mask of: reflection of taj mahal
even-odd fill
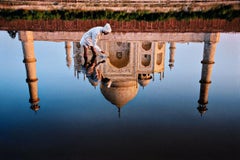
[[[206,106],[208,102],[208,92],[211,81],[212,68],[214,63],[214,59],[216,44],[219,40],[219,33],[123,33],[113,33],[103,37],[99,43],[100,47],[107,53],[108,57],[105,64],[99,66],[99,68],[102,72],[104,76],[110,78],[112,81],[111,88],[101,84],[100,87],[101,91],[105,98],[120,109],[121,107],[125,105],[137,95],[138,91],[138,84],[143,87],[146,87],[151,80],[154,80],[154,73],[160,73],[160,79],[162,79],[164,75],[164,65],[165,58],[166,42],[170,42],[169,63],[169,67],[172,69],[174,65],[175,43],[178,42],[204,42],[204,47],[202,65],[202,73],[200,83],[201,84],[200,88],[199,105],[198,109],[202,115],[207,110]],[[23,44],[24,62],[26,67],[27,77],[27,82],[29,86],[30,100],[33,109],[35,110],[39,109],[38,105],[39,101],[37,87],[36,63],[36,59],[34,55],[34,40],[59,41],[65,41],[67,66],[71,66],[71,58],[70,54],[71,44],[70,42],[73,41],[73,50],[74,54],[78,54],[80,50],[79,45],[79,41],[83,33],[81,32],[70,33],[62,32],[39,32],[21,31],[19,37]]]
[[[138,91],[138,84],[144,87],[149,83],[152,78],[151,74],[156,73],[163,75],[164,70],[165,50],[165,42],[138,41],[137,40],[131,41],[114,41],[102,40],[99,44],[102,49],[108,54],[108,58],[106,59],[106,63],[100,66],[100,70],[101,70],[104,77],[108,77],[112,82],[111,87],[108,87],[102,84],[100,86],[101,92],[107,100],[113,104],[119,109],[125,105],[137,95]],[[80,53],[79,42],[74,42],[73,49],[75,54]]]
[[[161,42],[139,41],[123,41],[125,42],[101,40],[100,44],[101,48],[108,54],[107,62],[100,66],[100,71],[101,69],[103,76],[109,78],[112,82],[111,87],[108,87],[102,84],[100,85],[101,91],[105,98],[113,104],[119,109],[125,105],[137,95],[138,91],[138,83],[143,87],[149,83],[152,78],[151,74],[155,72],[162,74],[164,70],[165,50],[165,43]],[[75,54],[79,53],[79,42],[74,42],[73,48]]]

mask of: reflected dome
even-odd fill
[[[137,95],[138,91],[138,86],[136,83],[136,81],[114,81],[116,82],[112,82],[112,84],[110,88],[108,88],[102,84],[101,83],[101,87],[100,85],[101,92],[106,99],[110,102],[115,105],[119,108],[123,107],[125,105]]]

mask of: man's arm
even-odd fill
[[[92,40],[93,46],[98,52],[102,52],[101,48],[97,45],[98,39],[99,39],[99,35],[98,32],[93,32],[92,35]]]

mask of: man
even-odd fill
[[[103,54],[105,53],[97,44],[98,40],[99,40],[101,35],[103,34],[105,35],[109,34],[112,30],[110,24],[106,23],[104,27],[98,26],[99,27],[94,27],[89,30],[85,33],[81,39],[80,44],[84,49],[84,59],[87,59],[87,55],[88,49],[91,49],[93,56],[95,56],[98,54],[95,52],[99,52]]]

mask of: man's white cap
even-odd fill
[[[111,27],[109,23],[106,23],[104,27],[103,26],[103,31],[109,33],[112,31]]]

